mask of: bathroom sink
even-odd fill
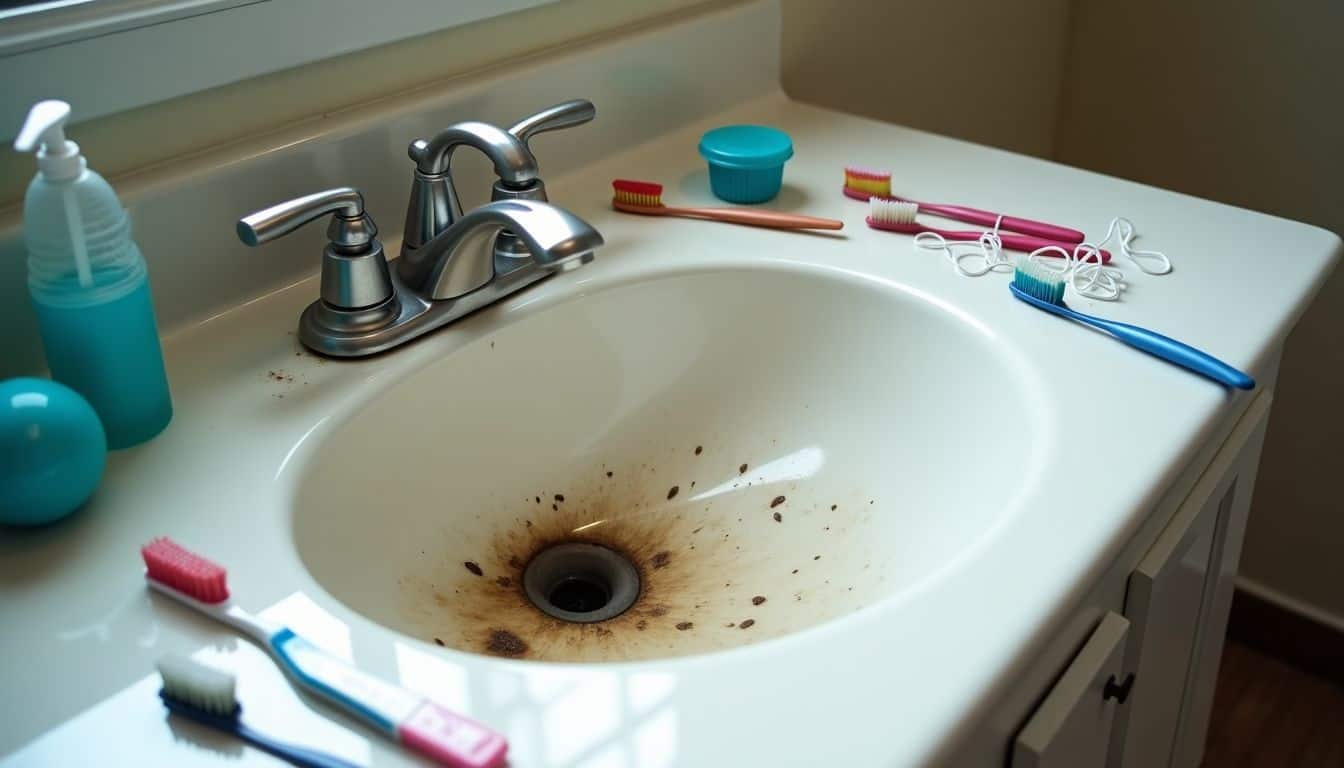
[[[377,623],[419,639],[474,653],[550,661],[606,661],[660,658],[723,650],[809,629],[932,584],[1011,516],[1039,449],[1039,408],[1026,367],[993,331],[948,305],[900,286],[832,271],[759,268],[679,273],[595,289],[500,327],[391,386],[320,440],[303,471],[294,500],[294,537],[305,566],[332,596]]]

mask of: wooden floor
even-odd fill
[[[1221,664],[1203,766],[1207,768],[1344,768],[1344,688],[1238,643],[1228,640]]]

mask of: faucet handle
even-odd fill
[[[279,238],[324,215],[334,214],[327,230],[328,244],[322,253],[321,298],[333,308],[344,310],[360,309],[381,304],[392,296],[393,290],[388,267],[373,218],[365,211],[363,197],[359,191],[350,187],[340,187],[308,195],[274,205],[241,218],[236,225],[237,236],[245,245],[255,247]]]
[[[594,119],[596,112],[594,105],[586,99],[574,99],[548,108],[521,120],[507,130],[508,132],[527,145],[531,137],[539,133],[580,125]]]
[[[332,244],[340,248],[359,249],[374,241],[377,230],[372,218],[365,212],[363,197],[359,191],[350,187],[340,187],[312,194],[277,204],[244,217],[237,223],[237,232],[241,242],[254,247],[282,236],[325,214],[336,212],[328,229],[328,237]]]

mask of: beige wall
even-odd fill
[[[1344,4],[1336,0],[1265,2],[1261,0],[1077,0],[1071,54],[1057,136],[1057,160],[1311,223],[1344,233],[1344,103],[1342,87]],[[1245,543],[1241,572],[1258,583],[1344,619],[1344,493],[1339,484],[1344,465],[1344,305],[1344,270],[1337,270],[1288,342]],[[1265,253],[1264,258],[1293,259],[1293,253]]]
[[[784,89],[795,99],[1029,154],[1049,156],[1054,143],[1072,0],[1031,0],[1022,3],[990,0],[784,0],[782,68]]]

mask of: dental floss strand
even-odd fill
[[[1110,221],[1104,238],[1099,243],[1083,242],[1069,250],[1059,246],[1049,246],[1032,251],[1025,258],[1064,278],[1079,295],[1102,301],[1118,301],[1125,286],[1122,270],[1102,264],[1100,251],[1114,239],[1118,240],[1119,251],[1145,273],[1156,276],[1170,273],[1173,267],[1170,259],[1161,251],[1134,248],[1132,242],[1137,236],[1135,225],[1128,218],[1116,216]],[[917,250],[942,252],[957,272],[969,277],[979,277],[994,271],[1012,273],[1015,263],[1004,253],[999,233],[1003,217],[999,215],[992,230],[986,230],[976,242],[950,242],[937,233],[926,232],[915,235],[914,246]],[[1045,254],[1057,254],[1061,259],[1044,259]]]

